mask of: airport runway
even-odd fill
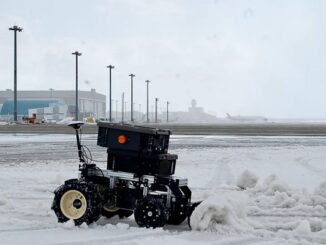
[[[141,124],[144,126],[148,126],[165,129],[170,129],[173,134],[182,135],[233,135],[256,136],[326,136],[326,123],[305,123],[301,124],[295,123],[292,124],[288,123],[258,123],[254,124],[244,123],[231,123],[225,124],[222,124],[167,124]],[[0,125],[0,133],[9,133],[56,134],[65,134],[74,133],[74,130],[65,125],[50,124],[30,125],[25,125],[20,124],[16,125]],[[97,134],[97,125],[85,125],[83,128],[83,133],[90,134]]]

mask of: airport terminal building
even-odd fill
[[[48,89],[50,90],[36,91],[17,91],[17,113],[19,118],[30,116],[35,113],[39,119],[43,119],[56,121],[61,120],[67,117],[75,117],[75,90],[60,90]],[[106,118],[106,96],[96,92],[95,88],[89,91],[79,91],[78,95],[79,103],[79,115],[80,119],[87,117],[102,118]],[[9,89],[0,92],[0,116],[3,118],[10,118],[13,116],[14,104],[14,91]]]

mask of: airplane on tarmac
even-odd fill
[[[260,116],[243,116],[237,115],[239,116],[232,116],[228,113],[226,114],[228,119],[241,122],[267,122],[268,120],[267,118]]]

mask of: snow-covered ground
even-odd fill
[[[96,223],[89,226],[74,227],[71,222],[59,224],[54,214],[50,208],[53,196],[53,190],[66,180],[77,176],[78,161],[74,135],[56,135],[18,134],[12,135],[0,134],[0,244],[25,244],[29,245],[46,244],[163,244],[311,244],[326,243],[326,149],[326,137],[242,137],[208,136],[173,136],[171,140],[170,151],[179,155],[177,164],[176,175],[187,177],[193,194],[193,200],[205,200],[195,211],[191,218],[192,232],[185,223],[179,226],[169,225],[159,229],[151,229],[139,228],[132,217],[123,220],[102,218]],[[94,159],[105,160],[106,149],[96,146],[96,135],[83,135],[83,143],[91,148]]]

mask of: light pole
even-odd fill
[[[112,87],[110,86],[112,86],[111,79],[111,72],[113,68],[114,70],[114,66],[113,65],[110,65],[106,67],[109,68],[109,103],[110,101],[109,109],[109,120],[111,123],[112,119],[112,100],[111,97],[112,99],[111,95],[112,97],[111,91]]]
[[[134,122],[133,115],[133,79],[135,76],[135,74],[131,74],[129,75],[131,78],[131,122]]]
[[[116,104],[116,110],[115,117],[116,119],[114,120],[118,120],[118,113],[117,115],[118,111],[118,100],[115,100]]]
[[[150,81],[148,80],[144,81],[147,83],[147,123],[149,123],[149,85]]]
[[[170,102],[168,100],[167,102],[167,124],[169,121],[169,106]]]
[[[159,117],[162,122],[163,120],[163,109],[164,108],[160,107],[161,113]]]
[[[158,122],[157,117],[157,106],[159,99],[157,98],[155,98],[155,123],[157,123]]]
[[[124,91],[122,94],[122,104],[121,117],[121,121],[123,124],[124,118],[124,105],[125,107],[124,98]]]
[[[80,56],[83,54],[77,51],[76,51],[73,53],[71,54],[76,56],[76,97],[75,95],[76,99],[76,115],[75,120],[78,121],[79,114],[78,105],[78,56]]]
[[[124,104],[125,115],[124,115],[126,118],[127,114],[127,101],[125,101]]]
[[[9,30],[14,31],[14,113],[13,111],[14,117],[14,122],[17,122],[17,31],[20,32],[22,32],[23,29],[17,26],[12,26],[14,27],[9,28]]]

